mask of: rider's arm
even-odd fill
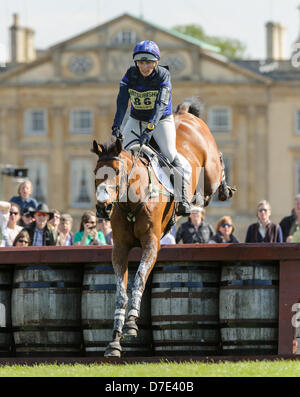
[[[164,114],[166,110],[170,107],[170,115],[171,113],[171,93],[172,87],[170,79],[170,74],[166,69],[164,72],[162,81],[161,81],[159,90],[152,115],[148,123],[152,123],[156,126],[159,121]]]
[[[117,108],[113,124],[113,127],[120,127],[122,123],[127,110],[129,98],[128,87],[128,83],[127,72],[121,81],[120,86],[119,93],[117,99]]]

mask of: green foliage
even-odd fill
[[[214,363],[188,362],[178,364],[169,362],[162,362],[155,364],[142,363],[117,365],[113,364],[98,364],[84,365],[80,364],[70,365],[45,365],[23,366],[17,365],[0,367],[0,377],[300,377],[300,362],[296,360],[281,360],[270,361],[265,360],[261,361],[225,362]]]
[[[179,25],[174,27],[173,29],[183,34],[190,36],[207,43],[216,46],[220,48],[220,53],[225,56],[232,59],[239,59],[243,58],[246,48],[245,44],[238,39],[226,38],[215,36],[208,36],[200,25],[190,24],[192,25]]]

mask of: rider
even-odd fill
[[[136,65],[129,68],[121,81],[119,93],[117,99],[117,108],[112,128],[112,134],[117,137],[123,139],[120,127],[126,113],[129,99],[131,102],[130,116],[123,130],[124,138],[123,146],[126,150],[135,143],[137,139],[132,130],[140,134],[139,141],[140,145],[148,145],[153,134],[153,136],[162,153],[179,172],[174,172],[175,182],[175,200],[179,202],[176,211],[177,215],[187,216],[190,212],[190,205],[188,201],[185,180],[180,176],[184,174],[184,170],[176,149],[176,130],[174,120],[172,113],[172,105],[171,92],[172,88],[170,74],[167,68],[157,65],[160,58],[160,49],[154,41],[145,40],[136,45],[133,52],[133,59]]]

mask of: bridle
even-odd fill
[[[104,155],[106,156],[99,156],[98,162],[101,161],[119,161],[121,164],[121,171],[122,173],[120,179],[119,184],[113,185],[104,185],[103,188],[107,191],[108,188],[116,189],[117,194],[116,199],[106,206],[100,207],[97,203],[96,208],[98,217],[108,219],[111,212],[115,203],[124,214],[129,222],[134,223],[136,219],[137,214],[145,204],[151,195],[152,191],[149,188],[147,194],[143,201],[132,211],[129,206],[127,202],[122,202],[122,198],[128,190],[130,177],[136,165],[140,155],[140,150],[133,162],[133,164],[129,173],[126,173],[123,159],[121,157]],[[125,180],[125,186],[124,193],[120,195]],[[144,165],[148,166],[149,165],[143,162]],[[98,168],[95,172],[95,175],[97,172]]]

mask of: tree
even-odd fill
[[[173,29],[181,33],[195,38],[218,47],[220,48],[220,54],[232,59],[239,59],[243,58],[246,48],[245,44],[240,41],[241,40],[229,38],[224,38],[216,36],[208,36],[200,25],[190,24],[192,25],[176,25]]]

